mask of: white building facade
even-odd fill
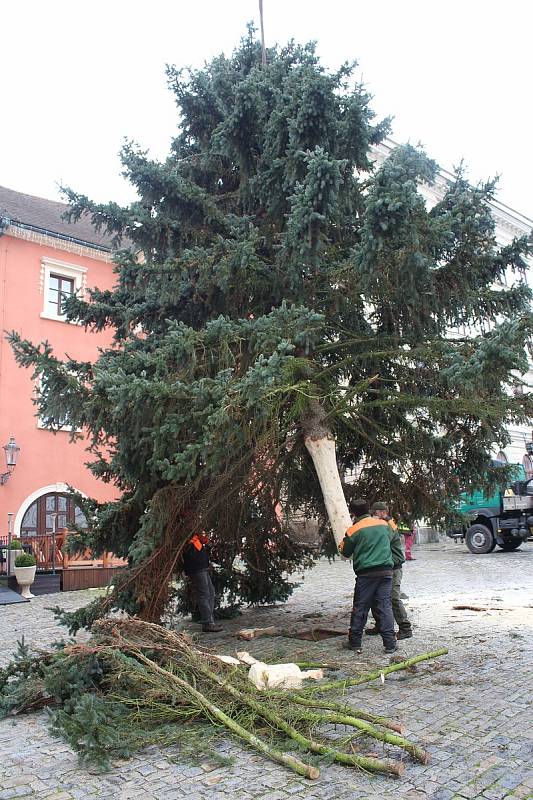
[[[495,222],[495,233],[498,244],[502,246],[510,244],[514,239],[531,233],[533,229],[533,221],[498,201],[492,201],[490,205],[492,215]],[[526,442],[533,442],[533,419],[530,426],[514,427],[509,427],[510,442],[504,449],[493,453],[495,459],[511,463],[522,463],[529,477],[533,477],[533,458],[526,453]],[[435,181],[432,185],[422,184],[419,191],[426,199],[429,207],[441,201],[448,187],[454,180],[454,175],[444,169],[440,169]],[[377,164],[382,164],[398,145],[388,138],[379,145],[374,147],[373,151]],[[533,386],[533,366],[524,378],[529,387]],[[533,273],[530,272],[523,277],[533,287]]]

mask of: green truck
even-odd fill
[[[505,491],[488,496],[481,492],[476,492],[470,495],[464,494],[458,510],[469,517],[468,524],[449,529],[446,533],[451,539],[464,541],[471,552],[475,554],[484,554],[492,552],[497,545],[505,551],[515,550],[533,534],[533,479],[526,480],[525,472],[522,465],[516,465],[516,478]]]

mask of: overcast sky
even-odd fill
[[[18,0],[3,7],[0,52],[1,97],[0,136],[0,185],[58,200],[57,184],[65,183],[99,201],[114,200],[125,204],[134,198],[133,191],[120,175],[119,152],[124,136],[139,142],[155,158],[164,158],[178,122],[172,95],[166,88],[165,63],[198,66],[220,52],[230,53],[251,19],[258,21],[258,0],[90,0]],[[533,4],[530,0],[379,0],[264,0],[266,45],[293,39],[302,42],[315,39],[324,64],[333,69],[346,60],[358,60],[361,77],[374,97],[373,106],[379,116],[394,115],[392,138],[398,141],[422,142],[430,155],[448,170],[464,158],[472,180],[501,174],[499,200],[533,219],[531,130],[533,114],[531,107]]]

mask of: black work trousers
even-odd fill
[[[373,576],[357,575],[356,580],[352,612],[350,622],[349,640],[352,646],[361,647],[362,637],[370,608],[374,606],[379,610],[380,630],[384,646],[387,648],[396,646],[396,641],[391,601],[392,591],[392,576]]]
[[[408,617],[406,609],[402,601],[401,596],[402,567],[393,570],[392,593],[392,610],[394,619],[398,625],[400,632],[411,632],[412,628],[411,623]],[[379,609],[373,604],[371,609],[378,631],[380,628],[380,624]]]
[[[205,569],[188,576],[190,582],[193,589],[194,595],[199,611],[202,625],[214,623],[215,590],[209,571]]]

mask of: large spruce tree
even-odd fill
[[[122,153],[124,171],[140,196],[131,206],[99,205],[68,189],[72,219],[88,213],[97,229],[114,233],[118,247],[115,289],[67,300],[68,317],[92,330],[114,329],[114,344],[93,363],[58,360],[47,344],[34,345],[11,334],[16,359],[40,376],[39,413],[49,419],[67,418],[89,438],[93,474],[117,486],[117,502],[90,506],[90,529],[78,537],[78,545],[127,557],[131,566],[119,579],[113,596],[70,619],[74,627],[115,606],[153,620],[161,617],[184,541],[199,526],[212,534],[219,589],[226,589],[226,601],[263,602],[288,596],[287,575],[306,558],[286,534],[284,519],[296,510],[329,518],[337,541],[348,522],[339,476],[351,470],[358,478],[350,489],[371,499],[388,498],[396,512],[438,520],[461,488],[496,481],[488,465],[492,446],[506,443],[506,424],[524,422],[532,410],[528,393],[513,393],[526,369],[531,327],[530,292],[519,278],[531,245],[526,239],[498,248],[489,206],[495,183],[471,187],[459,170],[441,202],[429,209],[418,189],[435,178],[437,167],[419,147],[398,147],[377,171],[372,169],[369,149],[388,133],[388,120],[375,124],[366,90],[354,80],[354,64],[330,73],[321,66],[312,45],[270,49],[265,67],[252,30],[230,58],[220,56],[198,71],[167,70],[179,111],[179,133],[165,162],[159,164],[131,144]]]

